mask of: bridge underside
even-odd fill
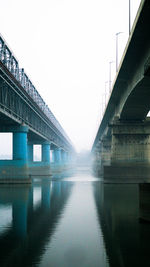
[[[36,109],[34,110],[31,103],[24,102],[24,101],[17,91],[12,89],[10,85],[6,85],[0,77],[0,132],[9,132],[13,134],[13,160],[0,160],[0,183],[28,183],[32,181],[29,179],[30,175],[50,175],[54,172],[59,172],[65,169],[68,163],[69,167],[69,159],[68,155],[70,151],[69,150],[69,145],[57,132],[52,125],[48,123]],[[42,160],[39,162],[33,162],[33,146],[36,144],[41,145],[42,156]],[[50,150],[53,155],[50,163]]]
[[[137,85],[132,91],[128,97],[122,109],[120,116],[120,120],[124,120],[131,121],[129,120],[136,121],[144,121],[150,109],[150,77],[144,77]]]
[[[114,83],[112,92],[102,120],[95,139],[92,150],[93,150],[95,159],[94,161],[95,167],[100,173],[107,169],[111,169],[116,170],[114,174],[114,179],[117,175],[117,168],[122,168],[122,171],[119,172],[120,176],[129,175],[128,171],[131,167],[135,168],[135,172],[138,178],[141,174],[141,166],[145,166],[145,170],[143,172],[146,178],[150,180],[150,118],[147,116],[150,110],[150,43],[149,32],[150,18],[149,14],[150,8],[150,2],[147,0],[142,0],[130,35],[122,59],[118,73],[116,75],[116,79]],[[129,177],[133,177],[131,173]],[[109,175],[112,175],[111,170]]]

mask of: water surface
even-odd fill
[[[149,189],[144,189],[138,184],[105,184],[98,179],[87,173],[77,173],[76,175],[68,177],[51,179],[49,178],[33,179],[32,186],[0,186],[0,266],[29,267],[29,266],[56,267],[106,267],[113,266],[117,267],[121,266],[150,266],[149,250],[150,224],[140,220],[141,216],[148,217],[149,207],[148,200],[145,196],[149,195]],[[146,199],[146,205],[144,204]]]

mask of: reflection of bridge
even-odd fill
[[[95,163],[97,168],[99,169],[101,164],[103,165],[108,164],[132,164],[143,163],[145,164],[150,163],[150,124],[147,115],[150,109],[150,33],[149,27],[150,23],[150,15],[149,17],[150,4],[149,0],[142,0],[124,53],[113,87],[111,95],[102,120],[97,133],[92,149],[95,155],[96,160]]]
[[[0,234],[0,250],[1,248],[0,266],[30,266],[34,263],[39,261],[45,250],[44,249],[47,243],[50,239],[58,222],[63,209],[71,191],[72,184],[65,182],[45,180],[43,179],[38,186],[41,190],[41,200],[39,205],[35,209],[33,199],[34,191],[34,187],[20,186],[14,188],[8,187],[0,187],[0,204],[6,204],[12,205],[12,225],[4,232]]]
[[[142,266],[149,267],[149,257],[148,244],[150,236],[149,224],[139,223],[139,219],[141,212],[139,203],[142,202],[142,214],[145,210],[145,215],[149,216],[150,198],[146,196],[149,195],[150,189],[145,186],[145,191],[141,193],[141,185],[137,184],[102,184],[93,188],[94,192],[98,216],[100,223],[104,239],[106,250],[107,255],[109,259],[110,266],[114,267],[119,266],[129,267],[136,266]]]
[[[0,37],[0,118],[1,132],[13,132],[13,161],[0,161],[0,175],[6,177],[10,175],[10,174],[20,178],[22,173],[25,173],[21,176],[26,176],[27,166],[32,166],[32,172],[34,167],[33,160],[33,144],[40,144],[42,147],[42,163],[39,163],[40,167],[44,166],[49,166],[50,160],[50,148],[53,152],[54,156],[54,161],[59,164],[62,162],[67,164],[68,155],[73,152],[73,147],[70,140],[59,123],[37,91],[33,84],[25,73],[23,69],[19,69],[18,62],[2,37]]]

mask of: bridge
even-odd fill
[[[150,121],[147,115],[150,109],[150,32],[149,28],[150,22],[150,2],[147,0],[142,0],[133,25],[119,68],[114,81],[111,94],[101,122],[92,148],[93,153],[95,157],[95,168],[99,172],[103,171],[105,166],[120,166],[126,165],[131,166],[143,164],[148,166],[150,162]]]
[[[50,174],[51,168],[55,166],[59,167],[68,164],[70,156],[75,152],[71,141],[47,105],[42,98],[29,78],[24,71],[24,69],[20,69],[18,61],[2,36],[0,36],[0,132],[9,132],[13,133],[13,160],[0,160],[0,183],[5,182],[29,182],[29,174]],[[33,162],[33,150],[34,144],[40,144],[42,152],[42,162]],[[52,163],[50,163],[50,150],[52,150]]]

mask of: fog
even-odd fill
[[[65,130],[72,141],[77,151],[90,150],[97,132],[103,113],[105,105],[109,98],[109,62],[113,61],[111,68],[111,83],[112,85],[116,72],[115,68],[116,32],[123,32],[118,37],[118,61],[119,63],[129,35],[129,8],[127,0],[107,0],[103,1],[95,0],[78,0],[74,1],[66,0],[21,0],[6,0],[1,2],[1,14],[0,19],[1,29],[1,33],[19,61],[20,67],[24,67],[25,71],[62,126]],[[11,138],[0,135],[0,142],[1,154],[10,154]],[[133,22],[140,2],[140,0],[131,1],[131,26]]]

